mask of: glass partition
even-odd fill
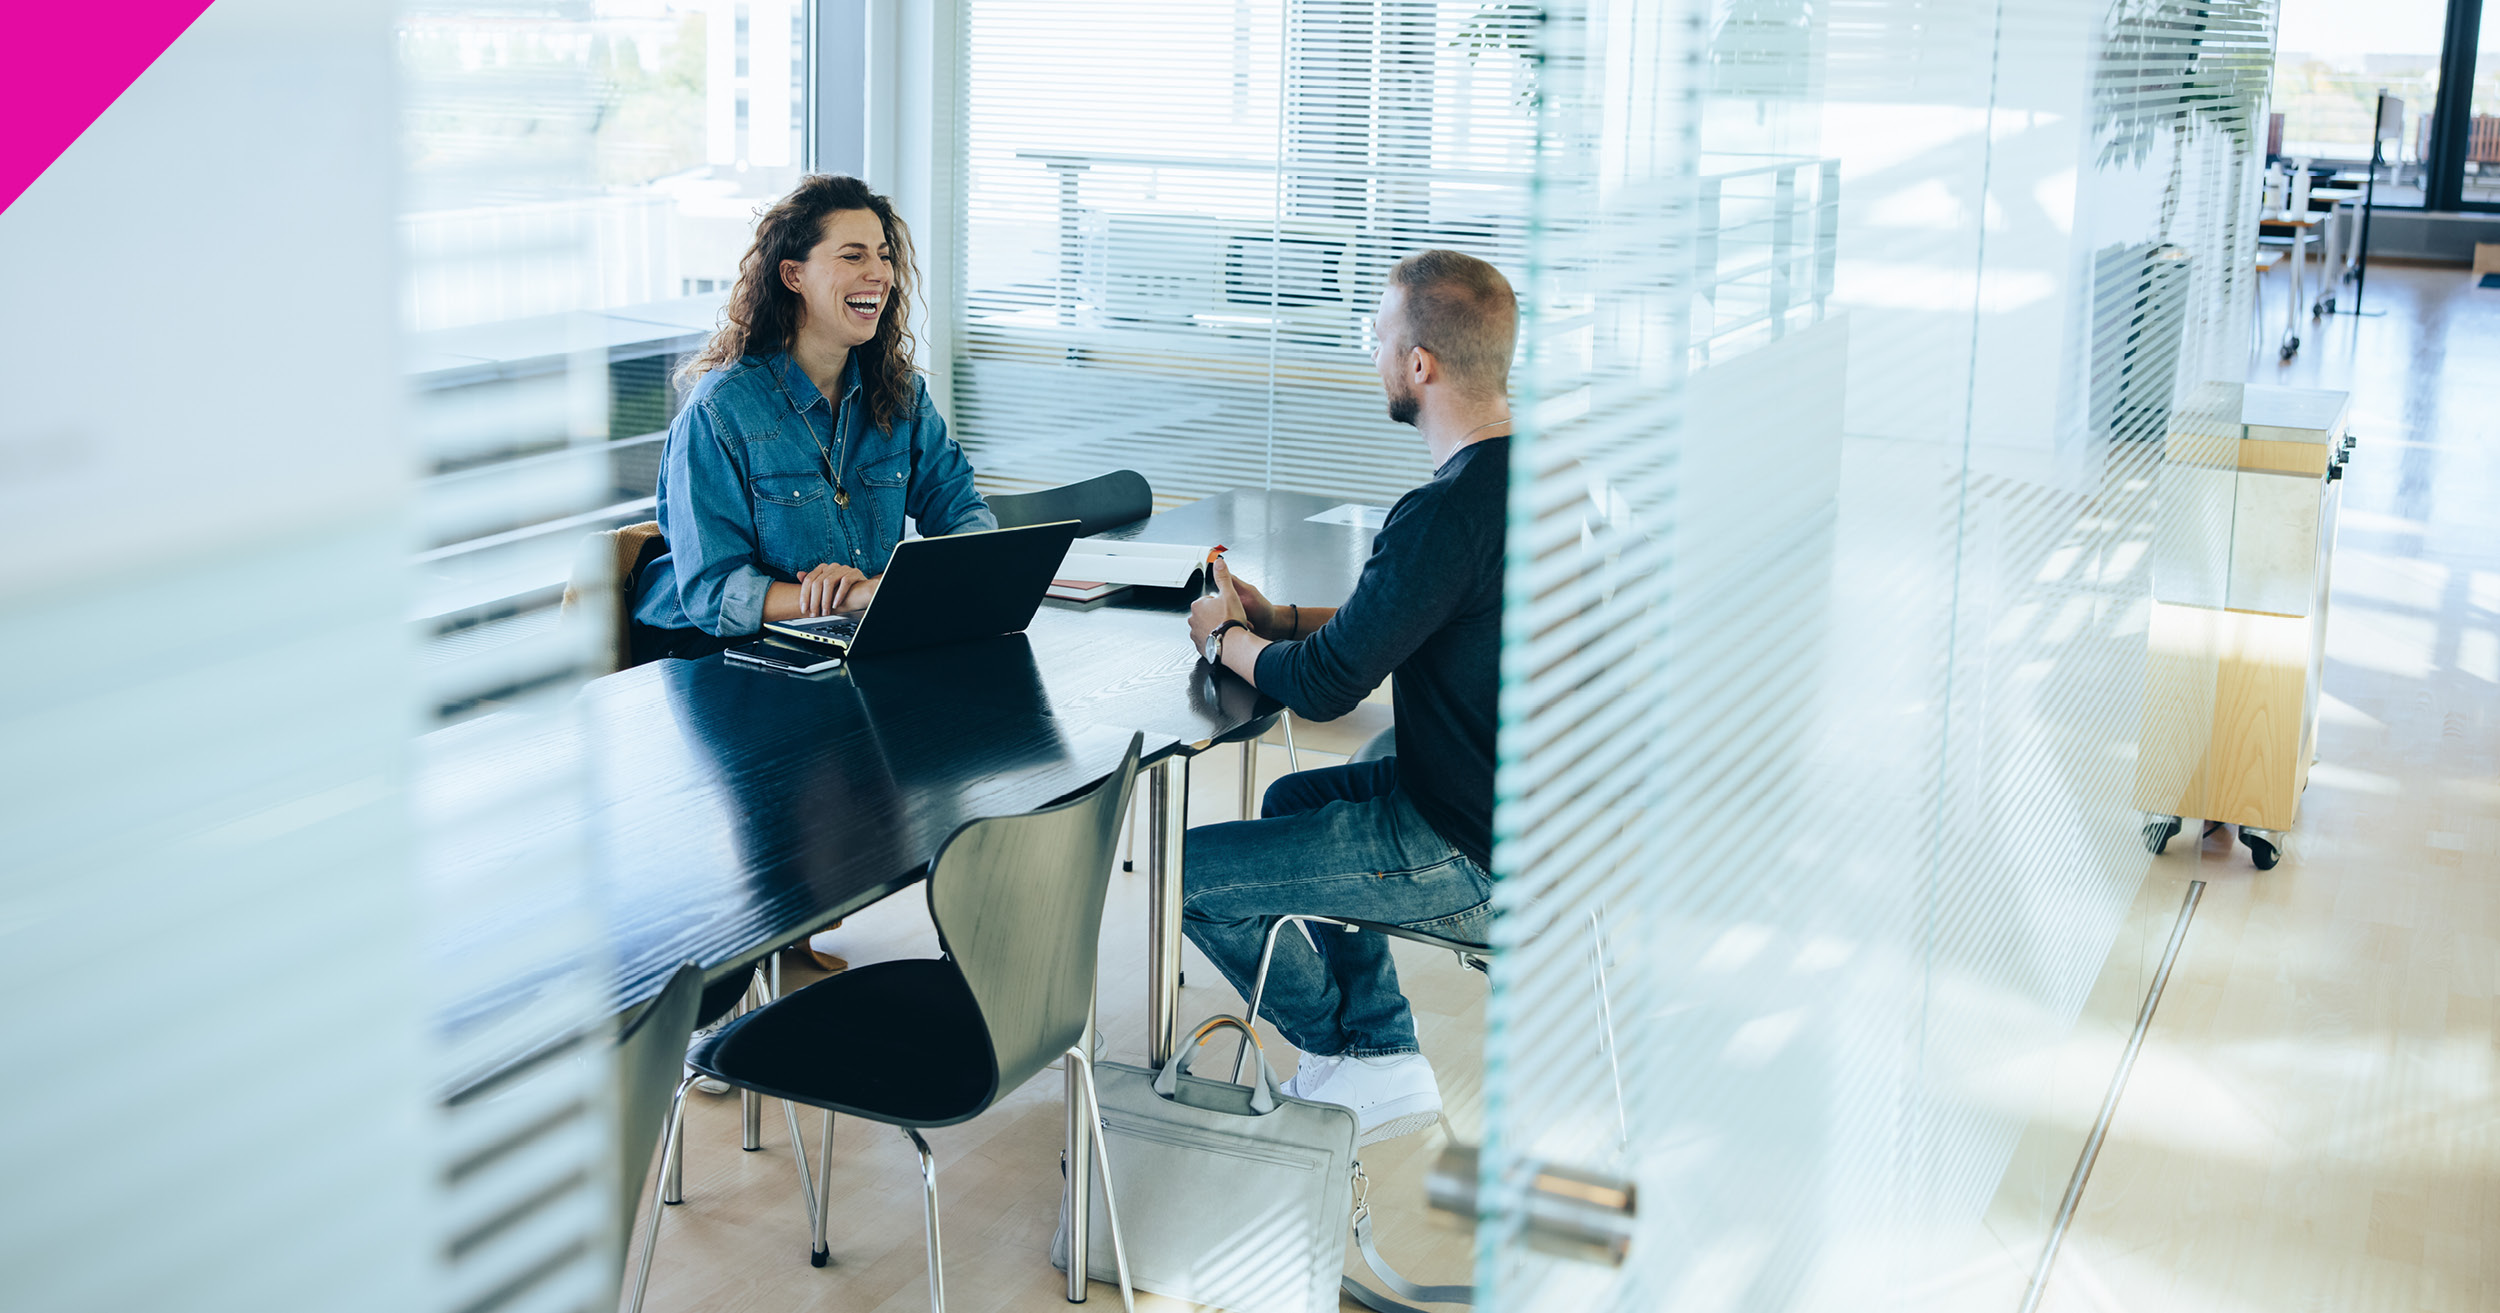
[[[1523,438],[1514,453],[1495,864],[1501,875],[1478,1202],[1479,1300],[1497,1308],[2015,1308],[2176,905],[2175,890],[2149,881],[2144,814],[2173,811],[2212,717],[2215,648],[2161,605],[2218,595],[2227,568],[2273,15],[2268,4],[2006,0],[2001,5],[1718,3],[1697,23],[1676,3],[1586,0],[1543,7],[1530,95],[1540,120],[1527,259]],[[1638,1219],[1620,1268],[1559,1258],[1537,1178],[1552,1167],[1632,1184]]]

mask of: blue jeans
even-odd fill
[[[1435,831],[1396,788],[1396,761],[1390,758],[1289,774],[1269,788],[1259,820],[1195,827],[1188,832],[1184,860],[1183,929],[1247,1000],[1268,930],[1282,914],[1334,915],[1410,926],[1455,938],[1482,940],[1490,930],[1492,882],[1485,872]],[[1312,927],[1318,949],[1293,929],[1279,935],[1261,1011],[1301,1052],[1315,1055],[1385,1056],[1419,1051],[1413,1022],[1384,936]]]

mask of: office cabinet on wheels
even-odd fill
[[[2209,390],[2181,411],[2188,426],[2210,432],[2172,431],[2162,471],[2165,514],[2155,531],[2154,597],[2149,621],[2146,696],[2135,789],[2146,847],[2156,854],[2192,819],[2234,824],[2258,869],[2271,869],[2293,824],[2315,755],[2330,578],[2343,464],[2350,451],[2347,393],[2253,386]]]

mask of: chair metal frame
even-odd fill
[[[992,1045],[1018,1032],[1001,1029],[1002,1016],[991,1007],[1005,998],[1004,1017],[1053,1027],[1059,1034],[1036,1036],[1047,1042],[1065,1035],[1068,977],[1060,977],[1061,993],[1052,997],[1048,981],[1039,982],[1046,1002],[1032,1010],[1042,1014],[1017,1017],[1015,992],[983,994],[984,981],[995,986],[999,960],[994,954],[959,957],[948,931],[959,913],[972,918],[959,926],[959,932],[972,932],[980,922],[976,912],[997,906],[956,893],[949,855],[966,836],[983,835],[962,850],[976,871],[983,858],[984,827],[1008,826],[1094,805],[1117,817],[1123,813],[1134,787],[1142,735],[1132,739],[1127,760],[1119,773],[1073,800],[1023,816],[969,821],[948,838],[932,861],[927,886],[931,912],[948,958],[964,976]],[[1012,1060],[992,1049],[993,1076],[1002,1083],[986,1097],[983,1112],[1010,1090],[1003,1084],[1011,1071],[1037,1074],[1054,1055],[1070,1072],[1071,1123],[1082,1118],[1082,1144],[1100,1171],[1124,1311],[1134,1312],[1134,1295],[1112,1183],[1107,1141],[1092,1063],[1094,975],[1087,974],[1082,981],[1083,1023],[1076,1041],[1055,1054],[1026,1047]],[[827,1266],[834,1110],[824,1107],[812,1174],[795,1101],[782,1097],[800,1178],[801,1200],[810,1217],[812,1266]],[[917,1126],[890,1122],[912,1143],[919,1161],[923,1186],[930,1307],[934,1313],[944,1313],[943,1254],[934,1154]],[[670,1132],[658,1170],[663,1185],[682,1182],[682,1135],[684,1096],[700,1076],[690,1070],[677,1086],[669,1111]],[[655,1207],[648,1222],[629,1309],[639,1313],[650,1269],[659,1209]],[[1115,822],[1110,829],[1094,831],[1105,870],[1089,896],[1094,898],[1093,924],[1098,938],[1100,898],[1107,890],[1111,844],[1118,832]],[[758,994],[778,995],[778,955],[768,977],[760,966],[742,1006],[755,1005]],[[1070,1302],[1081,1302],[1085,1279],[1082,1264],[1071,1263]],[[1084,1186],[1072,1169],[1067,1175],[1080,1205]],[[1072,1251],[1082,1247],[1082,1221],[1071,1232]],[[1117,794],[1113,801],[1098,798],[1106,788]],[[741,1087],[741,1093],[754,1097],[757,1091]]]
[[[1348,933],[1369,931],[1453,952],[1462,966],[1488,976],[1495,951],[1491,944],[1452,939],[1394,923],[1312,914],[1287,914],[1278,916],[1267,932],[1255,976],[1247,1015],[1253,1025],[1258,1018],[1278,938],[1288,924],[1306,927],[1318,923],[1338,927]],[[1623,1093],[1619,1054],[1606,975],[1601,909],[1591,909],[1588,920],[1596,1001],[1599,1012],[1601,1038],[1609,1065],[1618,1116],[1619,1145],[1629,1148],[1628,1119]],[[1247,1038],[1236,1052],[1232,1080],[1238,1084],[1249,1046]]]

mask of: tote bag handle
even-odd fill
[[[1274,1110],[1280,1092],[1260,1041],[1253,1028],[1238,1018],[1219,1014],[1202,1023],[1157,1075],[1153,1087],[1159,1096],[1168,1100],[1177,1097],[1179,1075],[1185,1073],[1196,1054],[1212,1034],[1227,1027],[1242,1030],[1257,1056],[1257,1066],[1251,1093],[1250,1107],[1253,1115],[1264,1115]]]

